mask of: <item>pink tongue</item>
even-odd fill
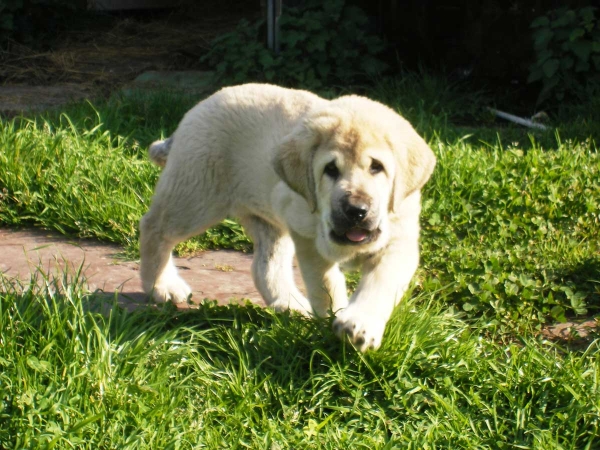
[[[367,238],[367,231],[360,229],[356,228],[350,230],[346,232],[346,237],[351,241],[356,242],[360,242]]]

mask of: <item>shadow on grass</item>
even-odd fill
[[[591,342],[600,337],[600,257],[589,257],[570,267],[553,271],[552,277],[559,280],[563,286],[562,290],[571,304],[573,311],[569,311],[558,323],[550,324],[542,328],[542,335],[551,341],[561,345],[566,350],[578,350],[585,349]]]
[[[91,293],[86,290],[86,281],[82,274],[83,265],[73,271],[68,266],[52,274],[40,268],[33,272],[29,281],[25,282],[0,276],[0,294],[4,296],[5,310],[8,304],[18,312],[18,316],[36,329],[42,329],[55,320],[72,323],[79,321],[90,326],[89,320],[105,330],[109,341],[128,339],[150,332],[157,335],[171,333],[181,336],[199,333],[211,336],[212,345],[205,347],[206,355],[211,359],[221,352],[228,359],[237,354],[246,359],[250,367],[261,365],[278,370],[288,370],[291,360],[300,369],[299,363],[315,352],[332,361],[343,360],[347,357],[355,358],[356,352],[350,344],[342,343],[332,332],[332,319],[308,319],[296,313],[285,312],[281,313],[255,305],[248,301],[244,304],[219,305],[216,301],[206,300],[199,305],[191,304],[183,310],[171,303],[155,304],[144,293],[105,292],[100,290]]]
[[[566,315],[566,319],[579,321],[591,318],[600,313],[600,255],[588,257],[570,266],[554,270],[549,273],[549,276],[560,283],[562,291],[570,302],[573,310]]]

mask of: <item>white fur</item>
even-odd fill
[[[418,264],[420,189],[429,177],[435,164],[432,152],[407,122],[386,106],[361,97],[351,96],[328,101],[304,91],[285,89],[269,85],[248,84],[224,89],[200,103],[186,114],[172,138],[151,145],[150,156],[156,163],[165,167],[157,185],[151,208],[140,222],[141,277],[144,289],[158,301],[183,302],[191,295],[191,290],[179,276],[171,260],[172,247],[184,239],[201,233],[227,216],[238,217],[254,242],[253,279],[267,304],[279,310],[294,309],[306,315],[336,313],[334,328],[339,335],[346,334],[361,351],[379,347],[389,317],[406,290]],[[348,245],[332,240],[333,219],[348,195],[359,195],[369,203],[368,219],[376,239],[360,245]],[[362,267],[363,275],[360,284],[349,302],[340,264]],[[292,262],[295,253],[306,285],[308,299],[298,290],[293,281]],[[340,170],[335,180],[324,173],[324,167],[333,160]],[[386,170],[375,174],[371,169],[374,160],[381,163]]]

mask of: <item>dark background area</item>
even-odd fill
[[[600,6],[600,1],[584,0],[559,1],[554,0],[349,0],[346,2],[358,6],[367,14],[369,28],[387,41],[387,48],[382,57],[390,66],[386,74],[393,75],[406,71],[425,70],[441,73],[456,81],[469,80],[474,89],[516,92],[521,101],[534,102],[540,90],[540,83],[527,84],[528,71],[535,58],[530,25],[534,19],[553,9],[564,7]],[[186,1],[174,2],[172,7],[160,9],[114,11],[108,12],[88,9],[95,2],[59,0],[0,0],[0,64],[15,58],[15,48],[20,58],[25,53],[30,55],[46,51],[65,39],[73,39],[73,31],[79,33],[77,39],[91,39],[82,37],[82,32],[99,33],[110,28],[114,22],[132,19],[141,22],[167,18],[172,27],[191,30],[195,20],[205,32],[202,39],[190,31],[188,42],[182,35],[177,58],[172,68],[203,68],[199,59],[210,46],[211,40],[222,32],[233,28],[241,18],[253,20],[264,15],[266,0]],[[0,84],[15,80],[15,74],[0,70]],[[283,9],[300,4],[304,0],[283,0]],[[21,76],[17,81],[27,83],[40,81]]]
[[[376,2],[365,0],[354,0],[357,4],[377,20],[378,31],[385,36],[390,46],[390,50],[395,52],[399,62],[412,70],[420,64],[439,70],[458,71],[464,75],[468,72],[475,76],[502,81],[524,81],[533,58],[533,49],[530,25],[534,19],[551,10],[564,7],[575,8],[587,6],[599,6],[600,2],[580,0],[567,1],[551,0],[480,0],[383,0]]]

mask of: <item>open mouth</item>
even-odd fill
[[[381,232],[378,228],[374,230],[368,230],[356,227],[339,234],[332,230],[330,233],[330,237],[333,242],[344,245],[363,245],[372,242],[377,239]]]

